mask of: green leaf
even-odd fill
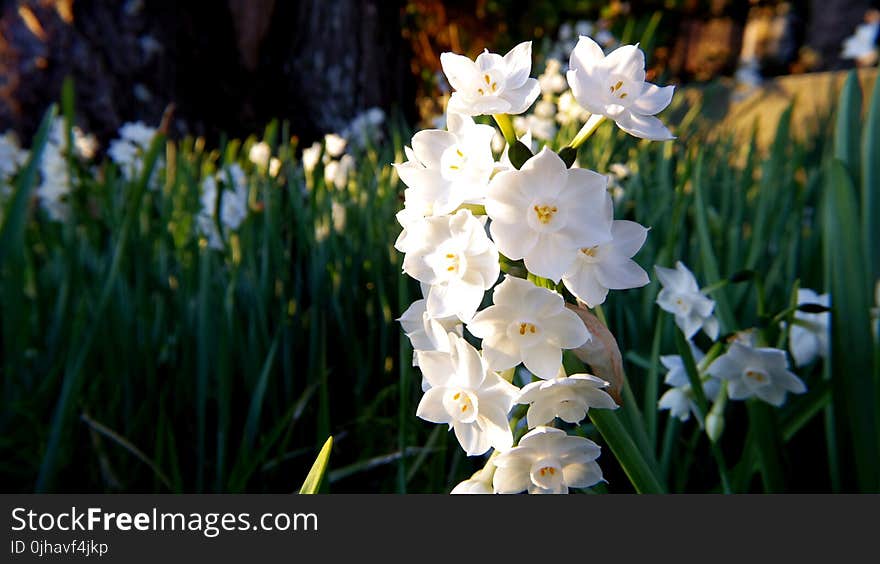
[[[848,463],[851,477],[854,473],[859,491],[880,491],[880,476],[876,471],[880,464],[880,452],[878,436],[876,373],[870,315],[872,304],[871,285],[866,271],[855,191],[850,175],[841,161],[833,160],[827,173],[826,182],[823,235],[825,243],[829,291],[832,297],[831,366],[836,441],[845,467]],[[851,489],[856,485],[843,482],[844,489]],[[842,478],[846,480],[848,472],[842,472]]]
[[[319,490],[323,479],[326,472],[329,458],[333,442],[333,437],[329,436],[321,449],[308,474],[300,490],[299,494],[316,494]]]
[[[859,177],[860,148],[860,124],[862,100],[862,95],[858,80],[858,76],[855,70],[850,70],[840,94],[835,132],[835,157],[841,161],[849,171],[853,178]]]
[[[599,431],[610,448],[637,492],[653,494],[665,493],[666,489],[661,480],[653,471],[641,454],[638,448],[624,426],[617,412],[604,409],[591,409],[588,413],[591,420]]]
[[[517,140],[510,146],[508,155],[511,163],[516,169],[520,169],[526,161],[532,157],[533,155],[530,149],[524,144],[521,141]]]
[[[880,224],[880,157],[880,100],[880,72],[874,85],[872,97],[865,124],[862,167],[862,206],[863,243],[867,252],[867,259],[870,266],[869,274],[873,280],[880,278]]]

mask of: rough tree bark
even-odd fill
[[[46,107],[57,99],[65,76],[75,77],[80,124],[107,141],[122,123],[139,119],[156,125],[168,103],[176,104],[173,134],[191,133],[216,138],[222,131],[235,136],[255,132],[273,118],[291,119],[293,132],[307,139],[340,127],[360,111],[370,107],[399,108],[411,118],[414,83],[409,68],[408,48],[400,33],[400,0],[302,0],[297,2],[269,0],[191,0],[176,2],[151,2],[143,0],[0,0],[0,132],[12,127],[28,139]]]

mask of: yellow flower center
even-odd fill
[[[519,335],[525,335],[528,333],[535,334],[537,330],[535,324],[523,322],[519,324]]]
[[[553,467],[543,467],[539,470],[539,474],[543,477],[543,476],[547,476],[549,474],[551,476],[555,475],[556,471],[557,470]]]
[[[557,213],[558,209],[556,206],[539,205],[535,205],[533,208],[539,222],[543,224],[548,224],[552,219],[555,213]]]
[[[767,380],[767,376],[762,372],[750,369],[745,372],[746,377],[751,379],[759,383],[763,383]]]
[[[621,99],[625,99],[628,95],[627,92],[619,92],[623,86],[623,81],[618,80],[614,85],[610,86],[610,91],[612,95],[615,95]]]
[[[487,72],[483,77],[485,85],[477,89],[478,93],[481,95],[485,95],[490,93],[494,94],[498,89],[498,85],[496,81],[493,81],[491,76]]]
[[[586,248],[582,248],[581,247],[580,252],[589,257],[595,257],[597,252],[598,246],[591,246],[593,247]]]

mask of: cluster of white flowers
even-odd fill
[[[648,283],[648,276],[632,259],[646,239],[647,229],[631,221],[615,220],[606,176],[590,170],[568,167],[562,157],[546,147],[533,156],[530,151],[531,137],[527,132],[518,143],[510,115],[522,114],[539,98],[541,80],[557,92],[566,80],[531,79],[531,43],[525,41],[503,56],[485,51],[474,60],[451,53],[442,53],[441,64],[452,89],[444,129],[418,131],[405,151],[407,160],[394,166],[404,185],[404,207],[396,216],[403,229],[394,246],[404,254],[403,271],[421,283],[423,298],[413,303],[399,319],[415,350],[413,363],[421,369],[423,395],[416,414],[426,421],[450,425],[466,454],[475,456],[496,450],[485,468],[455,488],[454,493],[566,493],[568,489],[590,487],[602,480],[598,444],[551,426],[557,418],[573,425],[585,419],[590,409],[616,409],[606,381],[589,374],[567,374],[563,366],[563,350],[584,347],[593,337],[581,319],[564,301],[563,286],[580,302],[594,308],[604,302],[609,290],[640,287]],[[661,110],[658,90],[667,103],[672,91],[644,83],[644,56],[627,46],[611,63],[588,47],[594,42],[583,36],[573,54],[569,83],[577,83],[580,103],[617,94],[618,103],[590,107],[601,113],[590,117],[589,128],[605,117],[625,124],[633,135],[657,131],[653,123],[632,127],[638,117]],[[508,144],[498,162],[492,152],[495,127],[475,123],[472,116],[492,114]],[[517,441],[508,417],[516,404],[528,405],[524,425],[530,431]],[[529,272],[528,279],[502,273],[501,262]],[[513,383],[520,365],[519,375],[534,375],[521,389]],[[582,130],[569,147],[575,151],[591,132]],[[493,303],[480,309],[490,289]],[[479,351],[466,336],[482,340]]]
[[[28,157],[29,153],[20,147],[17,137],[14,132],[8,131],[0,137],[0,197],[7,197],[11,189],[11,182],[13,178],[25,163]]]
[[[108,149],[107,153],[110,158],[118,167],[123,177],[127,180],[134,180],[140,177],[144,167],[146,154],[152,141],[157,133],[157,129],[138,121],[124,124],[119,130],[119,138],[112,141]],[[150,189],[157,190],[160,186],[158,170],[162,168],[161,164],[153,168],[147,185]],[[159,155],[159,160],[163,159],[165,155]]]
[[[246,175],[242,169],[236,162],[218,171],[215,175],[206,177],[202,183],[201,203],[202,208],[197,219],[199,230],[206,238],[209,247],[221,251],[224,247],[224,239],[230,231],[234,231],[239,228],[248,215],[248,201],[249,189]]]
[[[248,152],[248,160],[257,167],[260,172],[264,173],[268,172],[271,177],[277,177],[280,171],[282,163],[280,159],[273,157],[270,145],[263,140],[251,146]]]
[[[716,303],[701,290],[692,272],[680,260],[674,269],[654,266],[662,287],[656,300],[660,308],[674,315],[676,324],[688,341],[705,397],[710,402],[718,402],[722,409],[726,399],[742,400],[754,397],[778,407],[785,402],[787,393],[803,394],[807,389],[802,380],[789,370],[789,362],[785,350],[760,346],[754,330],[738,332],[729,339],[729,343],[715,342],[709,354],[705,354],[691,341],[701,329],[713,342],[718,339],[719,323],[714,314]],[[811,362],[818,356],[826,356],[828,348],[829,315],[827,311],[816,313],[796,311],[789,335],[790,351],[798,366]],[[660,361],[668,371],[664,382],[671,387],[660,398],[658,407],[683,421],[689,420],[691,414],[700,415],[684,361],[679,355],[661,356]],[[819,296],[811,290],[799,290],[798,305],[812,304],[829,307],[829,295]],[[710,414],[715,419],[705,422],[711,439],[717,440],[723,427],[723,414],[713,407]]]
[[[74,179],[71,173],[69,159],[91,159],[97,150],[97,143],[94,136],[84,134],[80,128],[72,126],[73,150],[68,152],[68,140],[64,121],[57,117],[51,125],[47,142],[44,148],[40,165],[41,181],[35,191],[41,206],[51,221],[65,221],[70,213],[69,195],[73,188]]]

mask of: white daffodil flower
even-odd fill
[[[829,352],[830,318],[830,312],[812,313],[796,311],[794,315],[794,322],[790,328],[789,339],[789,350],[797,366],[804,366],[811,363],[818,357],[826,358]],[[797,304],[815,304],[830,307],[830,294],[818,295],[815,291],[808,289],[798,289]]]
[[[530,78],[532,49],[531,42],[523,42],[503,56],[485,51],[474,61],[467,57],[449,52],[443,53],[440,58],[442,68],[450,85],[454,90],[448,104],[448,110],[470,116],[498,114],[520,114],[526,111],[540,94],[540,86],[536,79]]]
[[[413,365],[418,366],[417,351],[430,351],[449,352],[449,342],[448,333],[453,332],[460,336],[462,335],[462,326],[458,317],[434,318],[427,312],[427,299],[421,299],[416,301],[397,319],[401,324],[404,332],[410,340],[414,351]]]
[[[494,492],[502,494],[513,494],[526,491],[531,494],[559,494],[568,493],[569,488],[584,488],[592,486],[603,480],[600,467],[595,461],[600,455],[600,447],[589,439],[567,435],[564,431],[550,427],[539,426],[522,437],[517,446],[505,452],[500,453],[495,459],[496,470],[493,479]]]
[[[450,353],[434,352],[423,352],[419,354],[420,369],[430,388],[426,391],[417,408],[417,416],[429,422],[449,424],[467,455],[474,456],[483,454],[491,448],[501,451],[511,448],[513,440],[507,417],[520,390],[490,370],[476,349],[455,334],[449,334],[450,344]]]
[[[148,126],[141,122],[125,123],[119,130],[119,138],[112,141],[107,152],[112,161],[117,164],[124,177],[129,180],[139,177],[144,165],[144,158],[154,137],[157,133],[156,129]],[[150,188],[159,188],[156,182],[150,182]],[[154,176],[150,180],[158,177]]]
[[[430,215],[442,215],[451,213],[463,203],[482,203],[491,176],[496,166],[490,145],[496,129],[488,125],[476,124],[467,116],[451,113],[447,117],[448,131],[436,130],[422,130],[412,137],[412,149],[406,151],[408,162],[394,165],[401,180],[412,191],[419,192],[419,199],[430,203]]]
[[[248,215],[248,187],[246,175],[237,162],[219,171],[216,175],[205,178],[202,184],[202,191],[201,200],[202,208],[197,219],[199,229],[207,238],[210,247],[219,250],[223,249],[223,239],[219,231],[214,217],[215,211],[218,211],[219,223],[224,231],[233,231],[238,229]],[[222,193],[218,189],[218,183],[223,185]],[[217,197],[220,198],[219,210],[217,210]]]
[[[487,461],[485,467],[476,472],[468,479],[461,482],[452,489],[450,494],[456,495],[467,494],[478,495],[494,493],[492,482],[496,468],[494,463],[495,453]]]
[[[660,357],[660,361],[668,371],[663,382],[672,387],[661,396],[658,402],[658,409],[663,410],[669,410],[671,415],[679,419],[683,422],[689,420],[691,414],[698,415],[698,410],[688,375],[682,358],[678,355],[665,355]],[[703,380],[703,388],[705,396],[711,401],[715,401],[720,390],[720,380],[711,377]],[[698,365],[705,357],[704,353],[690,342],[690,347],[695,361]]]
[[[669,106],[674,90],[673,86],[660,87],[645,81],[645,59],[643,51],[636,45],[621,46],[606,56],[600,46],[589,37],[581,36],[571,55],[567,78],[573,94],[580,105],[595,115],[602,115],[616,122],[621,129],[634,136],[652,140],[667,140],[675,138],[658,118],[653,116]]]
[[[268,143],[262,141],[253,145],[250,149],[248,155],[248,160],[259,168],[259,169],[264,170],[268,169],[271,156],[271,149]]]
[[[484,357],[493,370],[500,371],[511,368],[522,362],[529,371],[545,380],[555,378],[562,363],[562,349],[578,348],[592,337],[577,314],[567,309],[563,297],[557,293],[522,279],[507,275],[505,280],[494,289],[493,305],[477,313],[467,326],[470,333],[483,340],[482,345]]]
[[[582,247],[575,252],[576,259],[570,268],[562,277],[562,281],[572,294],[590,307],[594,307],[605,302],[609,289],[620,290],[640,287],[649,283],[648,275],[632,258],[639,250],[646,240],[648,229],[632,221],[616,220],[611,225],[612,240],[592,247]]]
[[[787,391],[798,394],[806,392],[806,387],[802,380],[788,370],[788,362],[785,351],[773,348],[753,348],[735,341],[726,353],[715,360],[707,369],[707,373],[711,376],[728,381],[728,394],[731,400],[740,400],[755,396],[764,401],[778,407],[785,402]]]
[[[302,164],[304,169],[307,174],[311,174],[314,170],[320,160],[323,148],[320,142],[315,141],[310,147],[303,149],[302,156]]]
[[[336,158],[340,157],[345,152],[347,141],[345,138],[335,133],[325,134],[324,143],[326,153],[329,157]]]
[[[560,156],[546,148],[527,161],[521,169],[499,172],[490,182],[485,205],[487,214],[492,220],[490,230],[500,252],[513,260],[524,259],[526,268],[536,275],[558,282],[574,261],[578,249],[596,246],[611,240],[612,202],[607,192],[607,177],[585,169],[567,169]]]
[[[8,131],[0,136],[0,190],[6,190],[6,185],[10,180],[26,162],[28,157],[28,151],[22,149],[18,143],[18,139],[13,131]]]
[[[585,418],[589,409],[593,408],[614,409],[618,407],[610,395],[602,390],[610,383],[588,374],[575,374],[570,376],[541,381],[533,382],[522,388],[516,403],[530,405],[527,414],[527,423],[529,428],[551,423],[556,416],[568,423],[577,424]]]
[[[456,315],[464,322],[470,321],[480,304],[485,292],[495,284],[500,273],[498,250],[486,234],[483,223],[472,215],[469,210],[460,210],[453,215],[427,218],[418,226],[418,236],[409,233],[403,265],[403,271],[421,282],[430,286],[426,296],[427,310],[433,317],[442,318]]]
[[[675,269],[666,268],[655,265],[655,271],[663,287],[659,293],[656,302],[661,309],[675,315],[676,323],[687,339],[691,339],[701,328],[711,339],[716,340],[719,330],[718,320],[712,315],[715,306],[715,302],[700,292],[694,275],[681,261],[677,261]]]

